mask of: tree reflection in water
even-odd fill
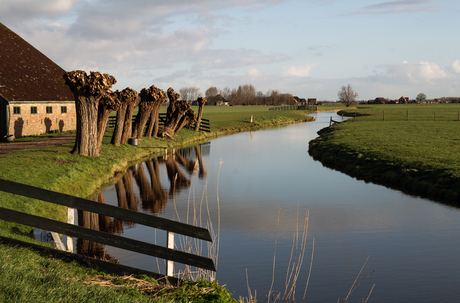
[[[180,150],[175,153],[148,160],[142,163],[133,166],[127,169],[122,178],[119,179],[115,186],[118,207],[129,209],[135,211],[139,211],[139,199],[142,210],[154,214],[158,214],[164,210],[168,199],[173,199],[177,193],[190,187],[191,183],[191,177],[198,172],[199,179],[205,179],[207,174],[202,162],[202,150],[201,146],[198,146]],[[124,231],[124,225],[135,227],[134,223],[121,220],[85,211],[78,210],[78,225],[84,227],[109,233],[121,235]],[[106,253],[106,245],[82,239],[77,239],[77,253],[91,257],[118,263],[116,259]],[[160,179],[160,163],[165,165],[170,185],[169,193],[162,185]],[[101,203],[106,203],[102,190],[94,200]],[[138,197],[135,192],[134,181],[139,189]]]

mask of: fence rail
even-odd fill
[[[78,226],[0,207],[0,219],[18,223],[59,233],[124,249],[192,266],[214,271],[216,270],[214,263],[212,259],[152,244]],[[164,230],[207,241],[212,242],[211,235],[207,229],[146,214],[69,195],[47,190],[41,188],[6,180],[0,179],[0,191],[74,208],[107,216]]]
[[[200,127],[200,131],[208,132],[212,131],[210,129],[210,120],[202,118],[201,121]],[[166,119],[167,114],[165,113],[159,113],[158,119],[158,125],[160,126],[164,126]],[[115,127],[117,117],[115,116],[111,116],[109,117],[108,126],[111,127]],[[132,123],[134,123],[136,116],[132,116]],[[194,129],[195,125],[195,124],[190,128]],[[149,119],[147,123],[146,125],[148,125],[149,121]]]

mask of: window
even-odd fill
[[[31,114],[37,114],[38,111],[36,106],[31,106],[30,110]]]
[[[20,114],[21,113],[21,109],[20,106],[14,106],[13,109],[13,114]]]
[[[47,114],[51,114],[53,112],[52,107],[53,106],[47,106],[46,108],[46,112]]]
[[[67,106],[61,106],[61,113],[67,113]]]

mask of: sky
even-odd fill
[[[404,95],[414,100],[419,93],[425,93],[428,99],[444,97],[460,96],[460,40],[457,35],[460,28],[460,2],[456,0],[403,0],[397,1],[371,0],[52,0],[0,0],[0,21],[67,71],[75,70],[98,71],[114,76],[118,83],[112,88],[121,90],[130,87],[139,91],[154,85],[164,90],[172,87],[177,91],[183,87],[198,87],[203,95],[210,86],[236,88],[240,85],[250,84],[263,93],[274,90],[303,98],[315,98],[319,101],[335,101],[341,86],[350,84],[359,95],[358,100],[368,100],[380,97],[396,99]]]

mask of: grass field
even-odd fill
[[[342,111],[345,116],[357,117],[344,123],[337,124],[322,132],[322,136],[310,143],[310,153],[324,164],[336,168],[356,177],[369,181],[393,186],[414,194],[426,196],[439,201],[458,204],[460,196],[460,123],[459,118],[460,104],[442,104],[424,105],[418,104],[396,105],[364,105]]]
[[[183,128],[173,140],[143,138],[138,147],[127,145],[116,147],[110,144],[112,134],[110,129],[106,132],[99,158],[92,158],[69,154],[73,146],[73,142],[60,145],[23,150],[0,156],[0,178],[10,180],[81,197],[88,197],[105,185],[112,183],[117,172],[123,172],[128,165],[161,154],[165,147],[169,148],[178,147],[229,133],[255,129],[268,126],[306,121],[311,118],[306,116],[306,111],[269,111],[269,107],[205,107],[204,118],[211,119],[211,133],[202,133]],[[48,302],[52,301],[73,302],[83,301],[92,302],[161,302],[165,300],[150,299],[139,291],[127,287],[106,289],[98,285],[86,285],[85,281],[92,275],[91,271],[75,265],[56,260],[52,260],[33,251],[23,248],[15,248],[1,244],[0,250],[0,302],[27,302],[29,299],[34,302]],[[46,202],[36,201],[5,193],[0,193],[0,206],[36,215],[59,220],[66,220],[66,209]],[[186,284],[173,295],[167,296],[177,301],[183,301],[195,296],[195,302],[205,302],[215,300],[222,302],[232,301],[229,294],[217,284],[208,284],[204,283],[198,284]],[[33,228],[0,220],[0,235],[33,243]],[[49,136],[22,138],[21,141],[30,141]],[[199,295],[199,289],[207,289],[207,295]],[[253,122],[249,122],[252,114]]]

